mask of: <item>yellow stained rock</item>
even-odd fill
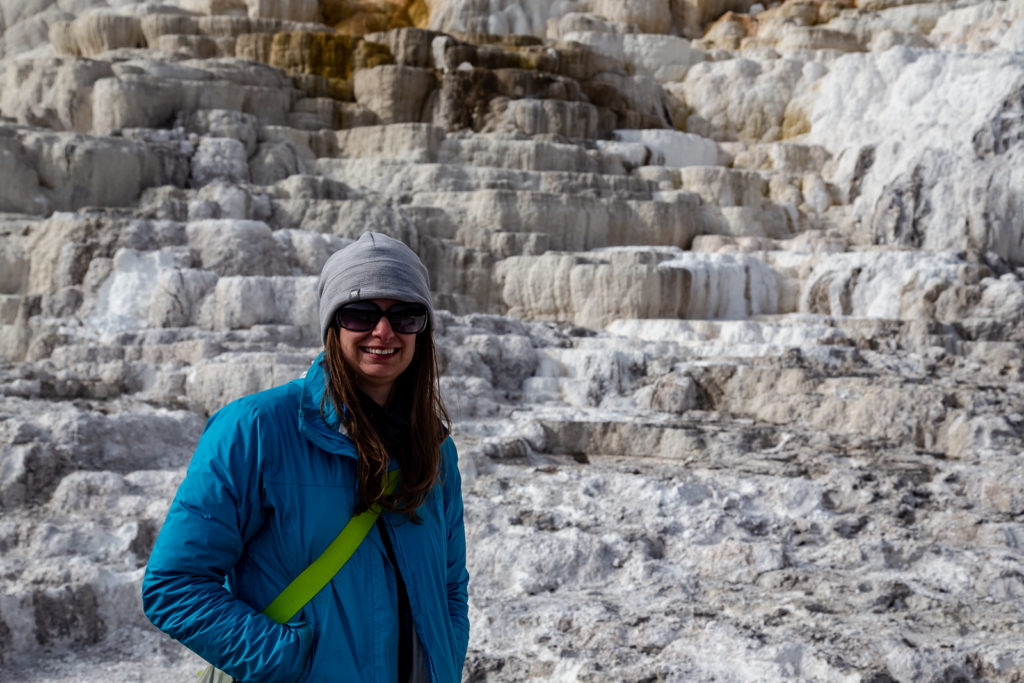
[[[788,106],[783,117],[781,140],[788,140],[808,133],[811,129],[811,123],[806,112],[795,106]]]
[[[410,19],[415,27],[420,28],[429,28],[430,18],[430,10],[428,5],[425,0],[414,0],[408,8],[408,12]]]
[[[810,26],[826,23],[837,16],[845,9],[851,9],[854,5],[853,0],[786,0],[786,2],[766,10],[757,16],[759,22],[765,22],[772,21],[793,23]]]
[[[335,28],[340,34],[360,36],[368,33],[415,26],[425,26],[429,19],[429,12],[423,0],[336,0],[322,0],[321,9],[324,23]],[[416,15],[422,23],[415,24],[412,15]]]
[[[727,12],[708,27],[702,39],[702,45],[706,45],[710,48],[722,48],[732,50],[738,49],[745,38],[756,34],[756,19],[752,19],[749,15],[732,12]]]
[[[81,52],[72,30],[72,21],[57,21],[49,26],[48,36],[49,40],[57,55],[64,55],[81,56]]]
[[[293,74],[309,74],[332,79],[349,80],[356,69],[369,68],[394,61],[387,46],[365,41],[355,36],[307,32],[284,32],[273,34],[247,34],[239,37],[236,46],[236,56],[255,60],[279,67]]]

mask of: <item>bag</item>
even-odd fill
[[[370,509],[351,518],[339,534],[317,559],[298,576],[263,610],[264,614],[282,624],[294,617],[340,570],[362,542],[376,521],[382,509],[375,503]],[[234,677],[211,665],[198,674],[199,683],[234,683]],[[397,485],[400,470],[394,470],[385,475],[385,493],[391,494]]]

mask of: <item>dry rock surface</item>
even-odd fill
[[[314,283],[325,258],[367,229],[405,239],[431,269],[445,396],[454,416],[466,497],[472,631],[465,681],[887,681],[1024,681],[1024,1],[903,2],[898,0],[555,0],[167,0],[163,2],[15,0],[0,8],[0,679],[7,681],[180,681],[202,662],[148,625],[137,597],[145,560],[207,416],[232,399],[301,376],[318,351]]]

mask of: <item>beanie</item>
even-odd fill
[[[430,295],[428,271],[416,254],[402,242],[381,233],[365,232],[359,239],[339,250],[329,257],[322,270],[318,285],[321,340],[325,340],[328,327],[336,310],[347,303],[371,299],[392,299],[405,302],[418,302],[426,306],[431,326],[433,328],[434,316]]]

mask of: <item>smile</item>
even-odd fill
[[[362,351],[373,355],[380,356],[389,356],[399,353],[397,348],[388,349],[384,349],[365,347],[360,347]]]

